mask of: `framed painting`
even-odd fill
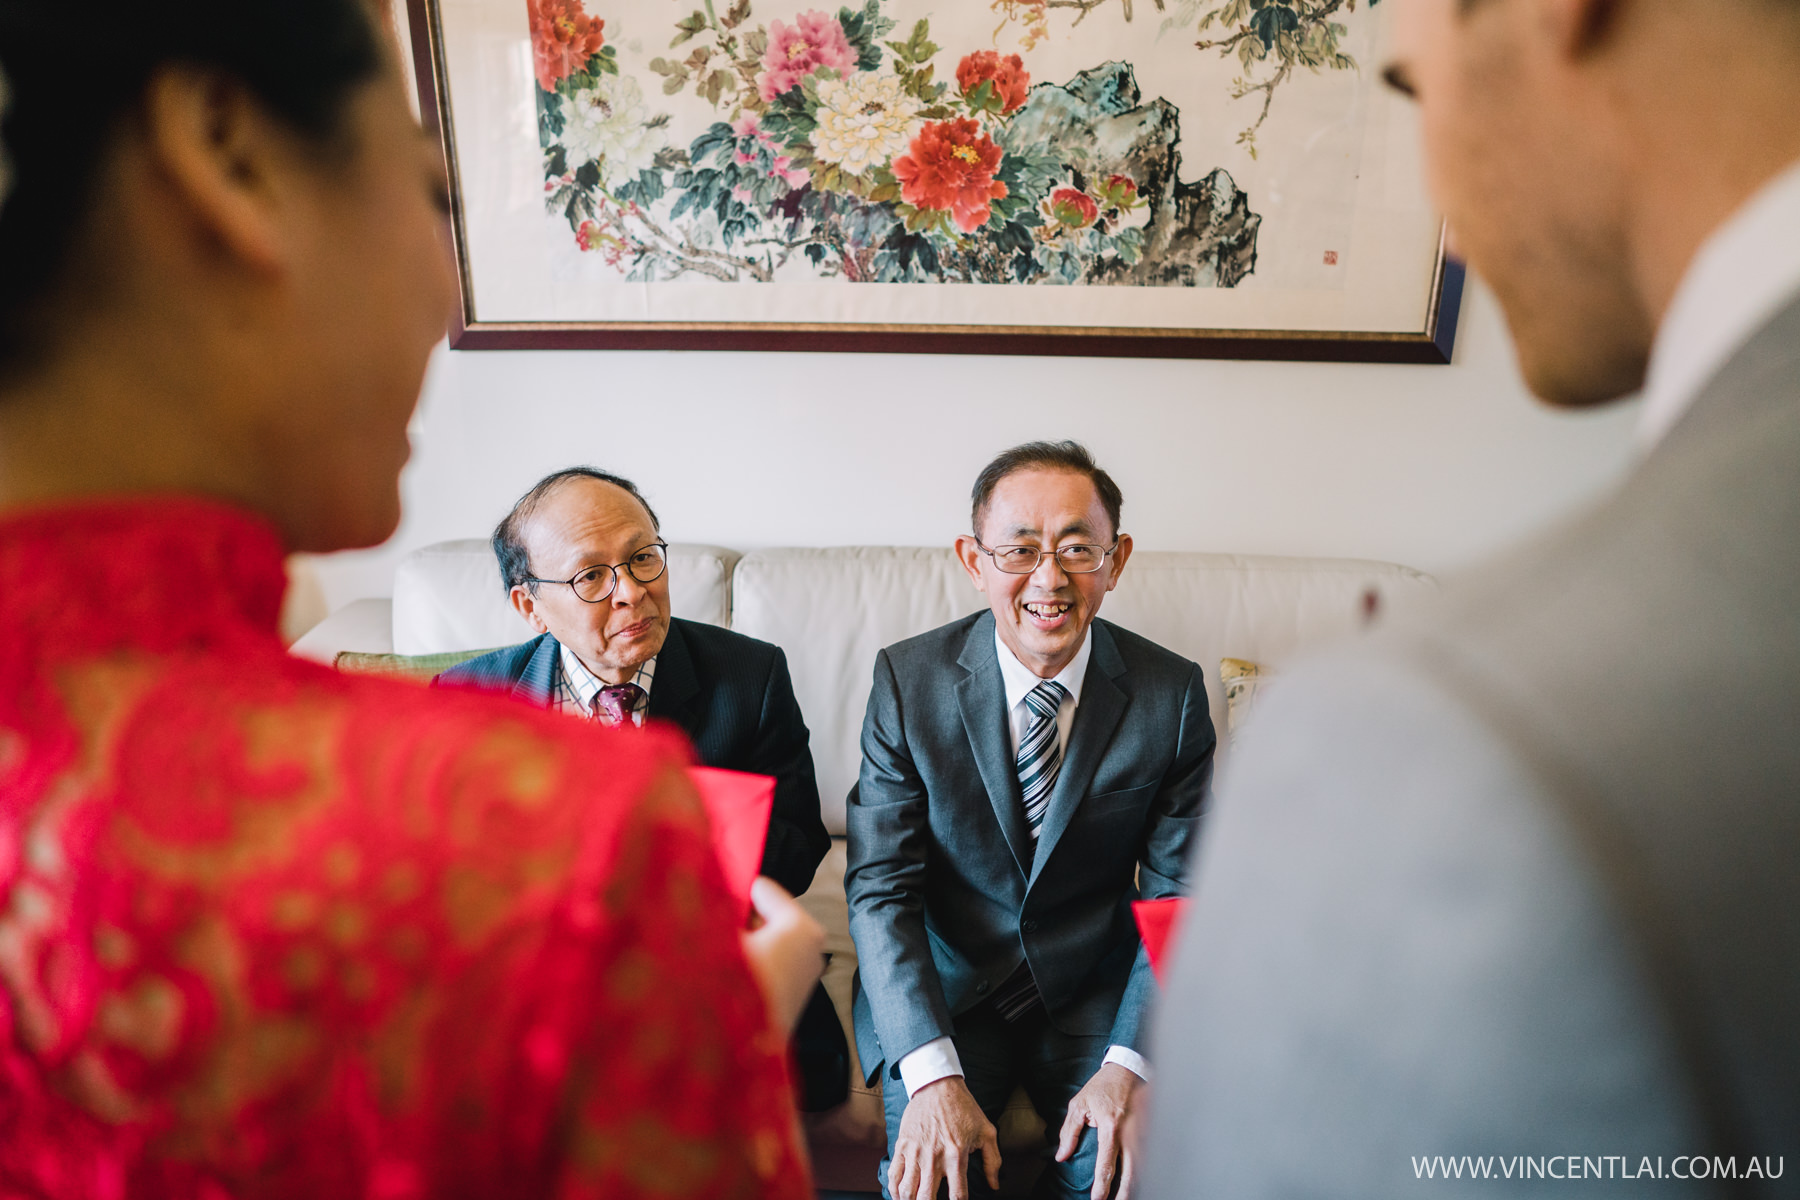
[[[1424,191],[1412,110],[1379,82],[1391,8],[1372,0],[854,0],[842,7],[825,0],[407,0],[408,31],[422,111],[443,137],[463,298],[451,344],[460,348],[674,348],[1266,358],[1442,363],[1450,360],[1463,279]]]

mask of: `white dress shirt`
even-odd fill
[[[602,716],[594,704],[597,694],[607,685],[591,673],[569,647],[560,644],[558,679],[552,694],[552,706],[555,711],[571,712],[585,719],[600,721]],[[633,725],[641,727],[646,717],[650,690],[653,682],[656,660],[654,656],[639,667],[632,680],[643,691],[630,714]]]
[[[1800,292],[1800,163],[1795,163],[1757,192],[1705,241],[1687,270],[1658,330],[1648,370],[1638,434],[1639,448],[1647,453],[1675,426],[1717,371],[1770,319]]]
[[[1043,679],[1021,663],[996,633],[995,644],[1008,710],[1009,743],[1015,756],[1032,717],[1025,698]],[[940,1037],[904,1055],[897,1065],[909,1098],[928,1083],[964,1073],[952,1037]],[[1069,736],[1091,654],[1091,634],[1085,637],[1073,660],[1053,679],[1068,692],[1057,711],[1058,753],[1066,752]],[[1148,1082],[1150,1067],[1142,1055],[1126,1046],[1110,1046],[1103,1061],[1120,1064]]]

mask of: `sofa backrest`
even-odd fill
[[[393,599],[393,649],[397,654],[418,655],[500,647],[525,641],[537,634],[512,608],[502,587],[495,555],[485,539],[463,539],[434,544],[408,554],[396,568]],[[729,625],[731,574],[739,556],[735,551],[713,546],[680,544],[669,546],[670,599],[674,616],[721,626]]]
[[[745,555],[718,547],[686,544],[670,546],[671,603],[675,615],[724,626],[784,648],[800,704],[810,729],[826,825],[835,835],[843,833],[845,800],[859,768],[861,726],[877,650],[985,606],[948,548],[859,547],[761,550]],[[1226,656],[1274,665],[1301,648],[1352,632],[1363,622],[1372,592],[1383,610],[1405,606],[1436,587],[1430,577],[1405,567],[1357,560],[1140,552],[1133,555],[1116,591],[1107,597],[1100,615],[1196,661],[1203,667],[1215,726],[1223,736],[1226,725],[1218,662]],[[468,539],[427,546],[404,559],[396,570],[392,615],[394,652],[411,655],[499,647],[534,636],[505,600],[492,552],[484,540]]]
[[[732,629],[784,647],[790,664],[798,699],[809,726],[827,828],[842,834],[846,796],[858,773],[860,731],[877,650],[985,606],[949,549],[851,547],[762,550],[745,555],[733,574]],[[1367,561],[1152,552],[1134,553],[1115,592],[1107,596],[1100,615],[1201,664],[1216,729],[1225,732],[1225,711],[1218,664],[1224,656],[1275,664],[1301,647],[1350,633],[1363,623],[1372,591],[1383,609],[1404,605],[1436,587],[1430,577],[1408,568]]]

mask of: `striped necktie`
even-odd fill
[[[1017,763],[1024,809],[1033,839],[1037,839],[1061,765],[1057,717],[1062,702],[1069,694],[1063,686],[1053,681],[1040,682],[1024,699],[1029,713],[1029,722],[1019,744]],[[1038,1005],[1040,997],[1028,963],[1021,963],[1017,970],[996,990],[993,1003],[1004,1020],[1014,1022]]]
[[[1061,765],[1061,755],[1056,718],[1062,702],[1070,693],[1054,680],[1041,682],[1024,698],[1030,717],[1027,728],[1020,740],[1017,758],[1017,769],[1021,787],[1024,810],[1033,839],[1038,836]]]

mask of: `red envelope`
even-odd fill
[[[691,767],[688,772],[708,812],[715,846],[729,891],[739,903],[741,924],[748,921],[752,883],[759,874],[772,811],[776,781],[773,777],[706,767]]]
[[[1172,942],[1173,935],[1188,904],[1186,898],[1166,898],[1162,899],[1132,902],[1133,912],[1154,973],[1160,985],[1165,981],[1164,964],[1167,960],[1166,953]]]

